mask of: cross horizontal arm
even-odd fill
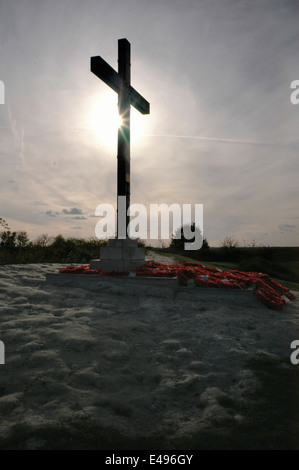
[[[90,65],[91,71],[93,73],[102,80],[109,86],[117,93],[120,93],[123,85],[122,79],[118,73],[103,59],[99,56],[91,57]],[[127,90],[127,95],[130,104],[136,108],[140,113],[145,114],[150,114],[150,106],[149,102],[142,97],[132,86],[129,86]]]
[[[119,74],[103,59],[99,56],[92,57],[90,62],[91,72],[95,74],[99,78],[101,79],[117,93],[119,93],[121,89],[122,85],[122,80]]]
[[[141,113],[144,114],[149,114],[150,112],[150,106],[149,102],[142,97],[134,88],[130,86],[128,92],[130,103],[133,106]]]

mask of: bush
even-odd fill
[[[35,241],[30,242],[26,232],[11,232],[8,226],[4,220],[0,218],[0,224],[5,230],[0,233],[0,264],[35,263],[39,263],[43,262],[50,263],[89,263],[91,259],[100,257],[100,247],[108,243],[94,238],[87,239],[65,238],[60,234],[55,237],[51,237],[46,234],[39,236]]]

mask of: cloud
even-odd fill
[[[69,210],[67,209],[63,209],[62,212],[64,214],[70,215],[77,214],[81,214],[83,213],[81,209],[75,208],[73,208]]]
[[[87,219],[85,216],[76,214],[83,214],[82,210],[78,208],[73,208],[69,210],[68,209],[64,209],[61,211],[55,211],[49,210],[45,212],[45,214],[51,217],[56,217],[60,215],[75,215],[74,217],[70,217],[70,219],[82,220],[86,220]],[[41,202],[36,202],[31,204],[40,205],[48,205]]]
[[[31,205],[44,206],[48,206],[48,204],[41,201],[35,201],[31,203]]]
[[[57,217],[58,213],[57,212],[55,213],[51,210],[47,210],[45,214],[51,217]]]
[[[296,228],[296,226],[291,224],[282,224],[278,226],[280,227],[279,228],[281,232],[291,232],[295,230]]]

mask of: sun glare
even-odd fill
[[[117,134],[118,130],[122,125],[122,118],[118,115],[117,95],[114,96],[110,93],[104,93],[95,98],[91,102],[90,110],[88,115],[89,127],[100,142],[107,147],[115,148],[117,143]],[[136,142],[144,133],[144,116],[139,113],[131,106],[131,142]]]
[[[90,127],[94,134],[101,143],[107,147],[116,147],[117,130],[120,124],[120,119],[117,106],[117,96],[114,96],[109,93],[105,93],[100,95],[92,100],[88,117]]]
[[[117,127],[120,128],[122,126],[123,122],[122,117],[118,115],[117,117],[116,124],[117,122]]]
[[[132,107],[131,108],[131,142],[135,143],[139,141],[145,133],[145,127],[147,119],[147,116],[145,116],[140,113]]]

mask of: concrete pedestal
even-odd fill
[[[124,270],[129,271],[137,268],[146,263],[145,258],[145,249],[142,247],[138,247],[137,239],[109,239],[109,245],[100,249],[100,259],[94,259],[90,261],[90,269],[100,269],[108,271]]]

